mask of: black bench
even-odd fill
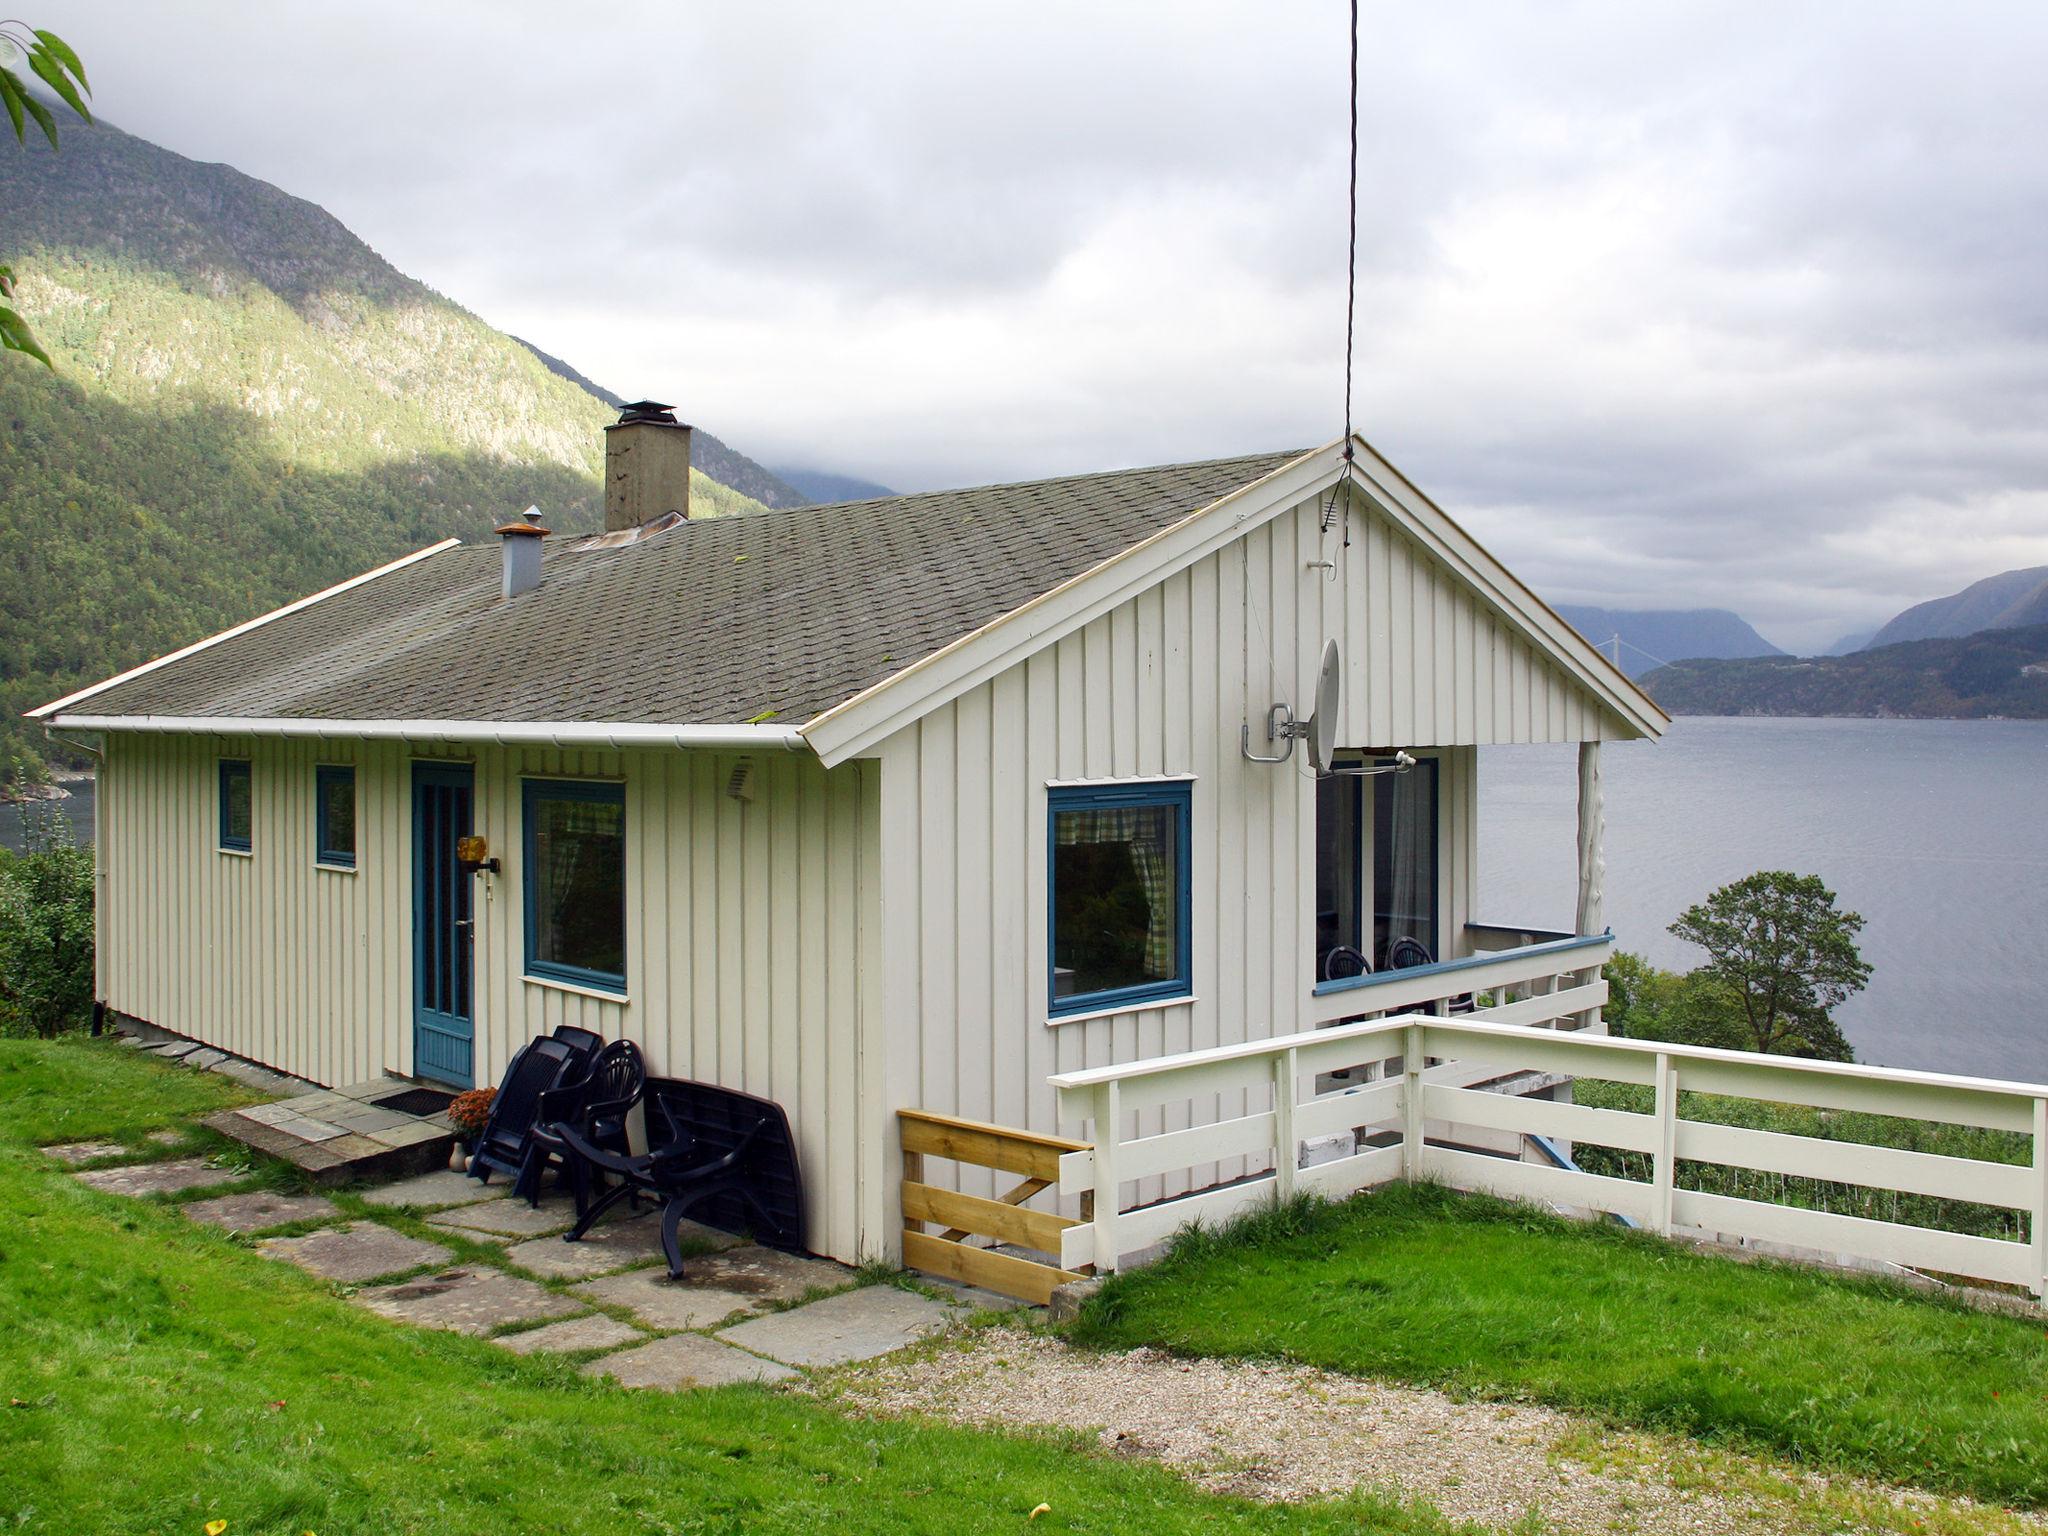
[[[792,1133],[782,1109],[771,1101],[701,1082],[649,1077],[642,1095],[648,1151],[635,1157],[594,1145],[571,1125],[554,1128],[569,1154],[584,1166],[575,1178],[582,1189],[593,1188],[607,1175],[618,1182],[586,1208],[564,1240],[577,1241],[618,1201],[648,1195],[662,1204],[661,1238],[671,1277],[684,1275],[678,1228],[686,1217],[729,1232],[747,1234],[763,1245],[793,1252],[804,1252],[805,1236],[801,1187]]]

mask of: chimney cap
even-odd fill
[[[623,405],[617,425],[644,423],[667,425],[684,425],[676,420],[673,406],[649,400],[642,400]]]
[[[497,527],[494,531],[501,536],[521,536],[546,537],[552,532],[540,523],[541,514],[537,506],[530,506],[522,515],[524,521],[512,522]]]

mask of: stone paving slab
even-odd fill
[[[516,1264],[543,1276],[576,1279],[590,1279],[661,1255],[659,1213],[647,1213],[637,1217],[601,1225],[573,1244],[558,1236],[544,1236],[520,1243],[507,1250],[507,1256]]]
[[[361,1133],[370,1141],[386,1147],[404,1147],[417,1145],[432,1141],[447,1141],[452,1149],[453,1132],[442,1122],[402,1119],[402,1123],[386,1129],[365,1130]]]
[[[182,1058],[186,1066],[202,1069],[211,1067],[227,1059],[227,1053],[216,1048],[206,1047],[189,1053]]]
[[[522,1200],[505,1199],[452,1211],[428,1218],[430,1225],[488,1239],[494,1237],[528,1237],[560,1232],[575,1224],[574,1206],[563,1200],[546,1201],[537,1209],[529,1206]]]
[[[348,1133],[344,1128],[327,1121],[313,1118],[295,1107],[294,1112],[270,1122],[273,1128],[301,1141],[316,1143],[336,1139]]]
[[[493,1342],[516,1354],[524,1355],[543,1352],[564,1353],[595,1349],[608,1349],[618,1345],[647,1338],[638,1330],[604,1314],[594,1313],[587,1316],[547,1324],[539,1328],[495,1338]]]
[[[366,1221],[296,1237],[267,1239],[259,1244],[260,1252],[291,1262],[323,1278],[345,1283],[361,1283],[454,1257],[447,1249],[437,1244],[400,1234],[376,1223]]]
[[[73,1167],[92,1161],[126,1152],[127,1148],[121,1143],[109,1141],[86,1141],[45,1146],[41,1149],[45,1155]]]
[[[366,1104],[354,1109],[336,1111],[329,1117],[333,1123],[360,1134],[391,1129],[416,1122],[416,1117]]]
[[[252,1063],[231,1058],[217,1064],[212,1070],[263,1092],[285,1093],[301,1085],[302,1081]]]
[[[215,1225],[234,1233],[248,1233],[314,1219],[331,1219],[339,1216],[339,1209],[324,1197],[309,1195],[287,1195],[266,1189],[246,1193],[221,1196],[185,1204],[180,1209],[193,1222]]]
[[[175,1040],[162,1043],[153,1048],[156,1054],[165,1059],[180,1059],[201,1048],[199,1043],[194,1041]]]
[[[367,1288],[352,1298],[359,1304],[392,1320],[476,1336],[506,1325],[555,1318],[582,1310],[582,1302],[548,1291],[536,1283],[487,1267],[450,1270],[391,1286]]]
[[[275,1126],[281,1121],[299,1117],[299,1111],[293,1107],[293,1101],[288,1100],[283,1102],[243,1107],[237,1111],[243,1118],[264,1126]]]
[[[705,1328],[721,1322],[738,1312],[748,1312],[769,1304],[794,1300],[812,1288],[848,1284],[852,1272],[833,1263],[750,1246],[735,1251],[687,1261],[684,1280],[671,1281],[664,1266],[618,1274],[578,1287],[576,1294],[625,1307],[653,1327],[668,1330]]]
[[[686,1387],[713,1386],[746,1381],[778,1381],[798,1374],[786,1366],[754,1356],[720,1341],[697,1334],[679,1334],[593,1360],[581,1368],[585,1375],[611,1378],[624,1387],[673,1390]]]
[[[955,1304],[963,1307],[1001,1312],[1014,1311],[1029,1305],[1020,1299],[948,1278],[922,1274],[915,1277],[924,1286],[944,1293]]]
[[[85,1171],[72,1176],[82,1183],[105,1192],[136,1196],[160,1193],[173,1193],[228,1182],[240,1176],[236,1171],[214,1167],[202,1158],[186,1158],[154,1163],[145,1163]]]
[[[365,1202],[377,1206],[409,1205],[425,1207],[469,1205],[503,1198],[508,1192],[507,1185],[487,1186],[461,1173],[448,1169],[441,1169],[367,1191],[363,1195]]]
[[[838,1365],[891,1353],[947,1328],[961,1315],[949,1304],[890,1285],[870,1285],[789,1310],[755,1318],[721,1331],[719,1338],[792,1365],[815,1367]]]
[[[332,1096],[359,1102],[364,1102],[406,1091],[415,1085],[403,1079],[388,1076],[341,1086],[329,1091]]]

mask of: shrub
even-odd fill
[[[0,854],[0,1034],[50,1037],[84,1024],[94,993],[94,856],[92,850],[76,846],[62,813],[46,805],[25,814],[26,851],[19,855]]]

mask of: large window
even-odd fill
[[[1189,994],[1190,907],[1189,828],[1191,797],[1189,784],[1157,782],[1053,789],[1049,798],[1050,1008],[1054,1016],[1144,1003]]]
[[[238,852],[251,852],[253,847],[252,825],[253,819],[251,766],[249,760],[223,759],[219,763],[218,786],[218,844],[221,849]]]
[[[316,768],[316,860],[320,865],[352,870],[356,864],[356,769],[345,765],[324,765]]]
[[[1371,967],[1363,932],[1363,858],[1362,799],[1369,780],[1355,776],[1329,775],[1316,782],[1317,832],[1315,960],[1317,981],[1356,975]]]
[[[613,991],[625,990],[625,807],[623,786],[615,783],[527,780],[524,787],[524,876],[526,967],[528,974]]]
[[[1378,970],[1420,963],[1404,939],[1420,945],[1431,961],[1447,959],[1439,943],[1438,788],[1438,759],[1423,758],[1408,772],[1383,775],[1367,781],[1374,786],[1373,804],[1374,934],[1373,964]]]

